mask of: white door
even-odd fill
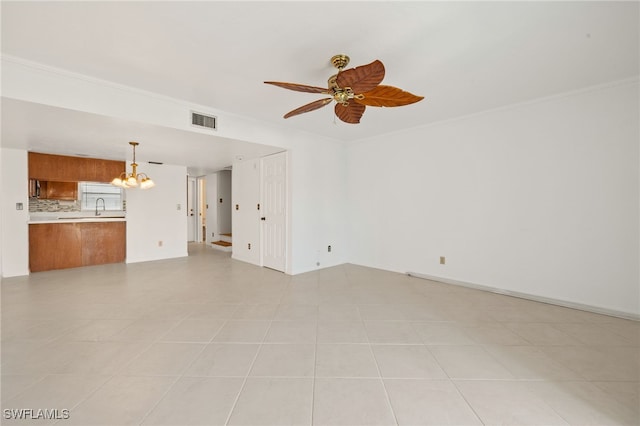
[[[261,208],[262,238],[262,265],[282,272],[286,271],[287,251],[287,236],[286,232],[287,226],[287,178],[286,173],[287,165],[285,152],[261,158],[261,194],[262,204]]]

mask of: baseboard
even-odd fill
[[[550,298],[502,289],[494,287],[461,281],[446,278],[411,272],[407,272],[408,276],[425,279],[458,286],[481,290],[503,295],[544,303],[610,316],[635,321],[640,321],[640,314],[636,314],[588,305],[558,299]]]

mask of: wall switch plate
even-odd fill
[[[19,203],[21,202],[17,203],[16,204],[16,210],[23,210],[23,203]]]
[[[177,204],[177,210],[181,210],[181,204]]]
[[[328,250],[326,251],[331,252],[332,250],[332,248],[330,244],[328,247]]]
[[[439,261],[440,264],[444,265],[446,262],[445,256],[440,256]]]

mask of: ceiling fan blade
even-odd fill
[[[349,87],[357,94],[370,91],[380,84],[385,75],[385,68],[381,61],[377,60],[369,64],[339,72],[336,81],[338,86],[343,89]]]
[[[335,106],[335,114],[341,121],[352,124],[358,124],[366,108],[365,105],[350,102],[349,104],[345,105],[341,103],[337,103]]]
[[[409,105],[425,98],[421,96],[417,96],[396,87],[383,85],[380,85],[370,91],[362,93],[363,97],[362,99],[356,98],[352,99],[357,103],[370,106],[383,107],[391,107]]]
[[[330,98],[326,98],[309,103],[287,113],[284,117],[285,119],[293,116],[312,111],[321,108],[329,103],[334,99]]]
[[[287,89],[296,91],[300,92],[315,93],[329,94],[328,88],[324,88],[299,84],[294,83],[280,82],[266,81],[263,83],[273,85]]]

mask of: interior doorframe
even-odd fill
[[[195,234],[196,232],[196,237],[195,241],[199,243],[203,243],[207,235],[203,236],[203,230],[204,228],[206,233],[206,209],[204,208],[206,205],[206,178],[202,176],[196,177],[196,189],[195,210],[197,212],[196,227]]]
[[[197,215],[196,217],[198,197],[196,178],[188,175],[187,178],[187,202],[186,206],[187,226],[187,242],[193,242],[197,241]]]

